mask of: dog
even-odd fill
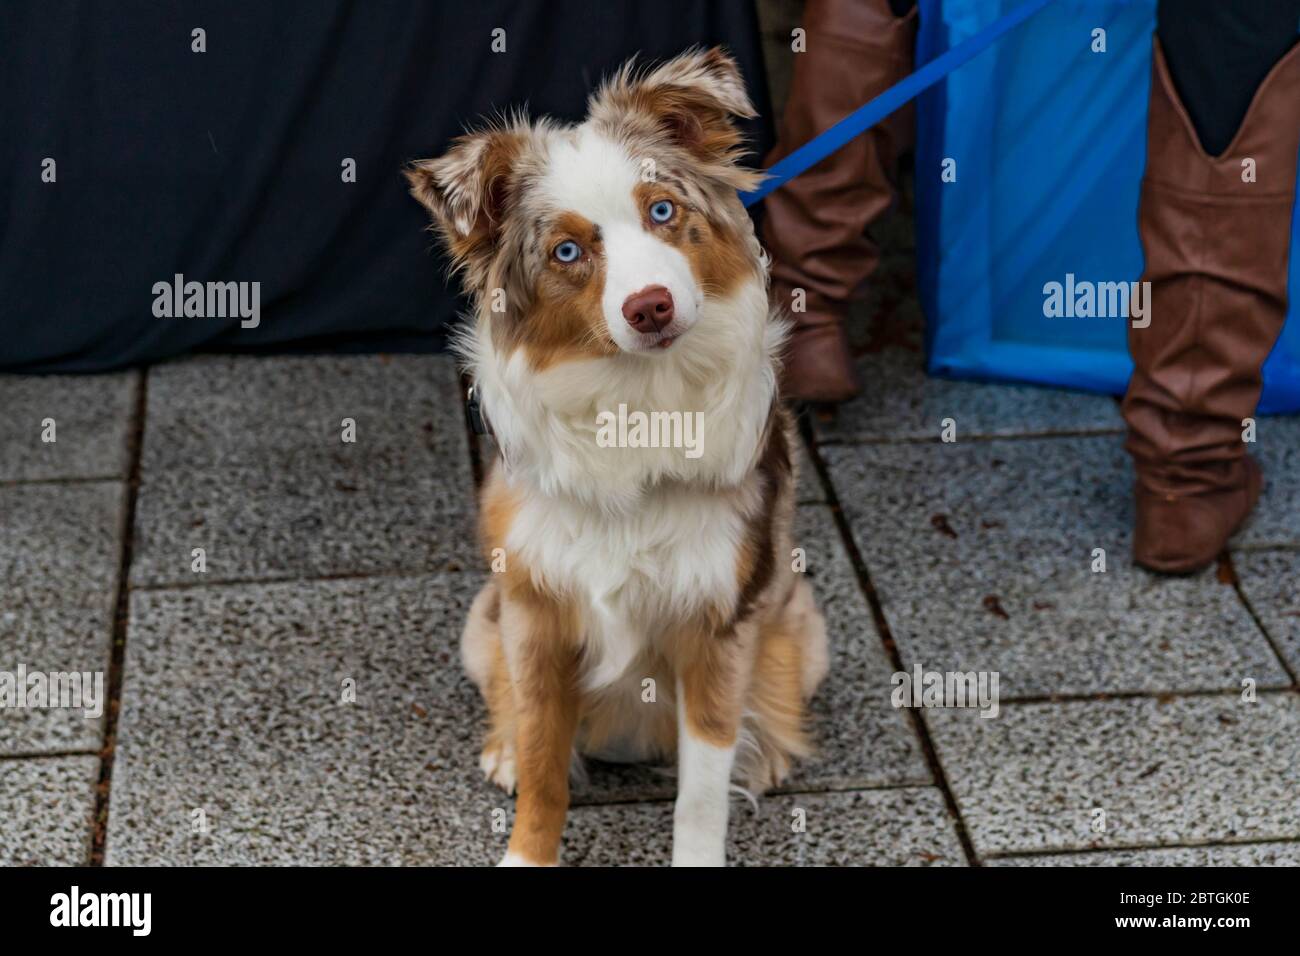
[[[759,185],[762,175],[742,166],[743,139],[733,120],[756,115],[735,62],[721,49],[696,50],[644,71],[629,63],[597,89],[577,126],[513,115],[457,139],[445,155],[406,167],[412,195],[425,207],[475,307],[456,344],[499,452],[482,488],[479,525],[494,573],[472,603],[462,639],[462,660],[490,711],[480,767],[488,778],[518,798],[504,865],[556,865],[568,807],[570,767],[574,757],[677,763],[672,864],[724,865],[731,782],[755,792],[777,784],[809,749],[804,708],[829,666],[824,622],[792,548],[796,432],[778,393],[779,356],[789,325],[769,305],[767,259],[736,193]],[[634,441],[626,408],[662,425],[693,415],[700,425],[693,457],[672,441]],[[612,416],[621,408],[620,441],[610,448]]]

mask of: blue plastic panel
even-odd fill
[[[1044,284],[1053,281],[1127,282],[1139,279],[1143,262],[1137,227],[1139,185],[1145,163],[1145,138],[1155,0],[1058,0],[919,98],[917,109],[917,249],[922,302],[927,316],[928,361],[931,372],[948,377],[1029,382],[1121,395],[1131,372],[1124,317],[1049,318],[1044,315]],[[1023,0],[922,0],[917,59],[922,64],[1017,6]],[[1292,292],[1287,324],[1264,369],[1265,386],[1260,412],[1300,411],[1300,297]],[[1300,289],[1300,240],[1291,247],[1290,290]],[[944,159],[956,160],[956,182],[941,181]],[[1095,29],[1105,29],[1105,53],[1092,52]],[[1293,232],[1300,238],[1300,221],[1293,218]]]

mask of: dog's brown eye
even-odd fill
[[[580,256],[582,251],[578,244],[570,240],[566,240],[555,247],[552,254],[557,261],[567,264],[577,261]]]

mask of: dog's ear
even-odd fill
[[[751,118],[757,115],[746,91],[745,84],[735,60],[722,49],[717,47],[707,50],[691,50],[647,72],[637,71],[631,61],[594,94],[589,105],[593,120],[616,127],[621,123],[647,118],[654,124],[655,132],[688,151],[700,165],[700,171],[727,182],[740,190],[755,187],[761,175],[738,166],[744,152],[743,136],[732,121],[734,117]]]
[[[512,175],[525,146],[525,134],[522,130],[494,128],[458,137],[448,152],[439,158],[416,161],[404,170],[412,196],[429,210],[435,227],[450,255],[455,269],[466,271],[467,282],[473,289],[485,276],[511,199]]]

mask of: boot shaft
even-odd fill
[[[1146,262],[1143,280],[1150,283],[1150,326],[1129,329],[1129,345],[1135,368],[1122,409],[1129,426],[1128,446],[1146,476],[1177,469],[1173,484],[1199,474],[1205,482],[1240,470],[1224,466],[1243,457],[1242,420],[1253,415],[1262,386],[1260,370],[1281,330],[1287,307],[1287,277],[1300,129],[1300,47],[1293,48],[1266,76],[1233,140],[1220,157],[1206,155],[1171,78],[1159,41],[1155,41],[1148,129],[1148,159],[1138,221]]]

